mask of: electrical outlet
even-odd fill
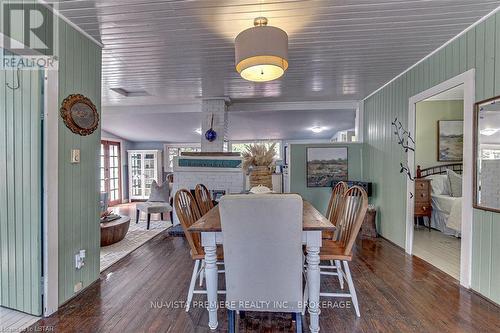
[[[74,293],[76,293],[80,291],[83,287],[83,283],[80,281],[74,285]]]
[[[81,250],[76,254],[75,255],[75,268],[77,269],[81,269],[85,264],[84,260],[86,253],[86,251],[85,250]]]

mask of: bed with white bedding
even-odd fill
[[[431,197],[432,206],[431,225],[432,228],[439,230],[445,234],[457,237],[461,237],[462,205],[462,197],[455,197],[451,195],[450,185],[446,169],[449,168],[461,173],[461,164],[454,164],[453,167],[447,166],[441,166],[420,170],[420,172],[425,172],[421,176],[431,180],[431,186],[432,190]]]
[[[462,197],[451,197],[450,195],[440,194],[431,194],[432,204],[431,227],[436,229],[448,235],[459,237],[461,232],[461,222],[462,216],[461,212],[462,202]]]

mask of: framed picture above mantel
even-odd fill
[[[333,181],[348,180],[348,147],[307,147],[306,159],[307,187],[331,187],[333,182]]]

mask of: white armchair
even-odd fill
[[[301,316],[303,305],[302,293],[303,289],[302,270],[302,232],[303,202],[300,196],[293,194],[280,195],[276,194],[257,194],[255,195],[234,195],[224,196],[219,203],[220,216],[224,242],[223,247],[225,262],[226,296],[229,320],[229,331],[234,333],[235,311],[246,311],[289,312],[295,315],[298,333],[302,329]]]
[[[160,214],[160,219],[163,220],[164,218],[164,213],[168,213],[172,211],[172,207],[170,204],[170,183],[168,180],[161,185],[158,185],[154,179],[151,185],[151,193],[148,201],[144,202],[140,202],[136,204],[136,223],[139,223],[140,217],[140,213],[143,212],[147,214],[147,231],[150,227],[151,214]]]

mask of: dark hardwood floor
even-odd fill
[[[323,308],[320,318],[321,332],[500,332],[500,308],[459,286],[458,282],[420,259],[407,256],[401,249],[382,239],[371,241],[365,240],[357,244],[356,255],[351,267],[357,288],[362,317],[356,318],[353,308]],[[168,308],[169,302],[185,300],[192,268],[186,239],[169,237],[165,231],[102,273],[99,280],[82,293],[66,304],[55,314],[38,322],[28,330],[32,332],[44,326],[53,327],[54,332],[209,332],[207,311],[200,307],[192,308],[188,314],[181,308]],[[240,323],[240,332],[293,332],[293,327],[288,315],[263,315],[250,313]],[[322,290],[337,287],[336,277],[322,278]],[[226,312],[219,309],[219,332],[227,332]],[[204,296],[196,295],[195,300],[205,300]],[[165,306],[156,309],[152,304]]]

